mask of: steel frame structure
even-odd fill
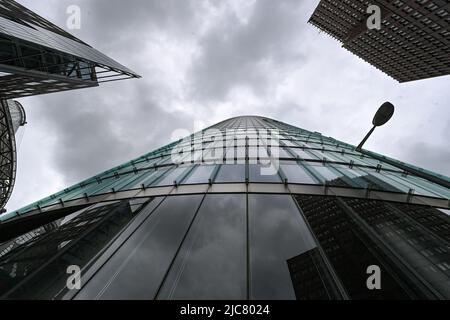
[[[0,98],[0,208],[3,208],[9,199],[11,195],[14,186],[16,173],[16,151],[15,134],[8,105],[6,100]]]

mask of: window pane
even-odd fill
[[[197,166],[191,174],[185,181],[184,183],[187,184],[208,183],[208,181],[211,177],[215,166],[210,166],[200,165],[202,166]]]
[[[250,259],[251,276],[250,283],[250,291],[251,299],[295,299],[295,293],[288,266],[288,261],[316,247],[312,238],[291,196],[285,195],[267,195],[249,194],[249,201]]]
[[[249,176],[250,182],[281,182],[281,178],[279,177],[277,168],[274,163],[272,168],[268,165],[269,166],[257,165],[249,165]]]
[[[176,168],[166,172],[165,173],[161,178],[151,184],[152,186],[156,186],[173,185],[176,180],[178,182],[183,178],[184,174],[188,169],[184,167],[179,167],[181,168]]]
[[[295,295],[298,300],[329,300],[340,299],[343,297],[337,286],[333,277],[323,260],[319,252],[318,248],[314,248],[288,260],[288,266],[294,286]]]
[[[322,183],[326,183],[333,184],[333,181],[338,178],[338,174],[334,171],[329,168],[319,164],[315,165],[308,166],[310,167],[313,172],[318,173],[318,177],[319,177]]]
[[[152,170],[154,169],[143,172],[136,180],[127,183],[122,187],[120,188],[123,190],[127,189],[140,188],[142,184],[146,184],[150,182],[155,179],[155,178],[161,174],[161,170]]]
[[[245,195],[240,195],[208,195],[203,203],[192,229],[182,247],[164,285],[161,293],[157,298],[166,299],[246,299],[246,202]]]
[[[447,250],[442,250],[444,242],[436,234],[437,228],[448,226],[448,217],[443,216],[433,208],[373,200],[332,197],[297,195],[295,197],[318,240],[326,253],[331,264],[350,298],[355,299],[421,299],[433,297],[438,291],[441,296],[449,296],[449,279],[448,272],[438,269],[438,265],[449,261]],[[382,274],[382,290],[369,290],[366,285],[367,277],[366,270],[369,265],[379,266]],[[442,228],[443,234],[447,234],[448,228]]]
[[[278,148],[279,156],[282,158],[293,158],[293,156],[286,151],[286,149],[281,146]]]
[[[215,180],[215,182],[245,182],[245,165],[241,164],[237,165],[222,165]]]
[[[98,298],[103,299],[153,299],[162,280],[188,227],[201,200],[202,195],[184,196],[169,197],[150,215],[97,273],[94,278],[90,281],[77,298],[88,299]]]
[[[290,164],[282,164],[281,167],[282,170],[285,175],[290,183],[295,183],[314,184],[315,182],[313,178],[306,172],[304,168],[299,165],[295,162],[294,162]]]
[[[146,186],[150,186],[156,182],[154,181],[157,181],[161,179],[161,177],[167,175],[170,170],[173,167],[159,167],[153,172],[148,175],[141,183],[142,184],[143,184]],[[138,183],[136,186],[140,186]]]
[[[42,234],[23,246],[18,247],[0,259],[0,273],[2,280],[0,284],[0,296],[9,291],[7,298],[28,299],[50,299],[59,298],[67,290],[66,283],[68,276],[66,272],[69,265],[76,265],[81,268],[85,267],[124,226],[135,216],[133,209],[127,201],[120,202],[106,205],[98,204],[90,207],[81,213],[77,213],[58,221],[52,223],[51,230]],[[10,291],[15,285],[18,285],[14,290]]]
[[[291,149],[295,154],[299,156],[300,159],[319,159],[315,156],[314,156],[307,152],[299,148],[291,148]]]

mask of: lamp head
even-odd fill
[[[381,126],[387,123],[392,117],[394,113],[395,109],[395,108],[392,103],[388,102],[386,102],[382,104],[382,105],[378,110],[374,117],[373,121],[373,125],[377,127]]]

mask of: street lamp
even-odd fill
[[[388,102],[384,102],[378,110],[374,117],[373,122],[373,127],[361,142],[356,149],[356,151],[361,151],[363,146],[368,139],[374,131],[376,127],[382,126],[383,125],[387,123],[392,117],[394,113],[395,109],[392,103]]]
[[[360,152],[363,154],[389,164],[402,170],[406,173],[410,173],[414,175],[422,178],[442,186],[446,188],[450,188],[450,184],[448,180],[444,177],[434,174],[428,172],[421,169],[416,168],[412,166],[389,158],[385,156],[382,156],[376,153],[365,150],[361,148],[376,128],[385,124],[391,119],[394,113],[394,106],[389,102],[385,102],[379,109],[375,115],[373,122],[373,127],[366,136],[356,149],[356,151]]]

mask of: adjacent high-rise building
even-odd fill
[[[309,22],[342,43],[343,47],[400,82],[404,82],[446,75],[450,75],[450,1],[444,0],[321,0]],[[381,14],[381,29],[369,29],[367,22],[370,16],[377,11],[367,10],[374,5],[379,7]]]
[[[355,147],[322,134],[301,129],[269,118],[247,116],[229,119],[114,168],[106,171],[17,211],[0,216],[0,298],[78,299],[450,299],[450,178],[365,150],[355,151]]]
[[[0,0],[0,98],[6,99],[30,96],[40,94],[98,86],[101,82],[139,77],[136,73],[122,65],[60,28],[23,6],[12,0]]]
[[[13,127],[14,116],[25,117],[22,106],[20,113],[10,114],[11,107],[15,107],[15,102],[7,101],[10,99],[98,86],[102,82],[140,77],[135,73],[102,53],[13,0],[0,0],[0,170],[0,211],[5,206],[11,194],[14,185],[16,169],[16,152],[14,136],[14,132],[17,128]]]

